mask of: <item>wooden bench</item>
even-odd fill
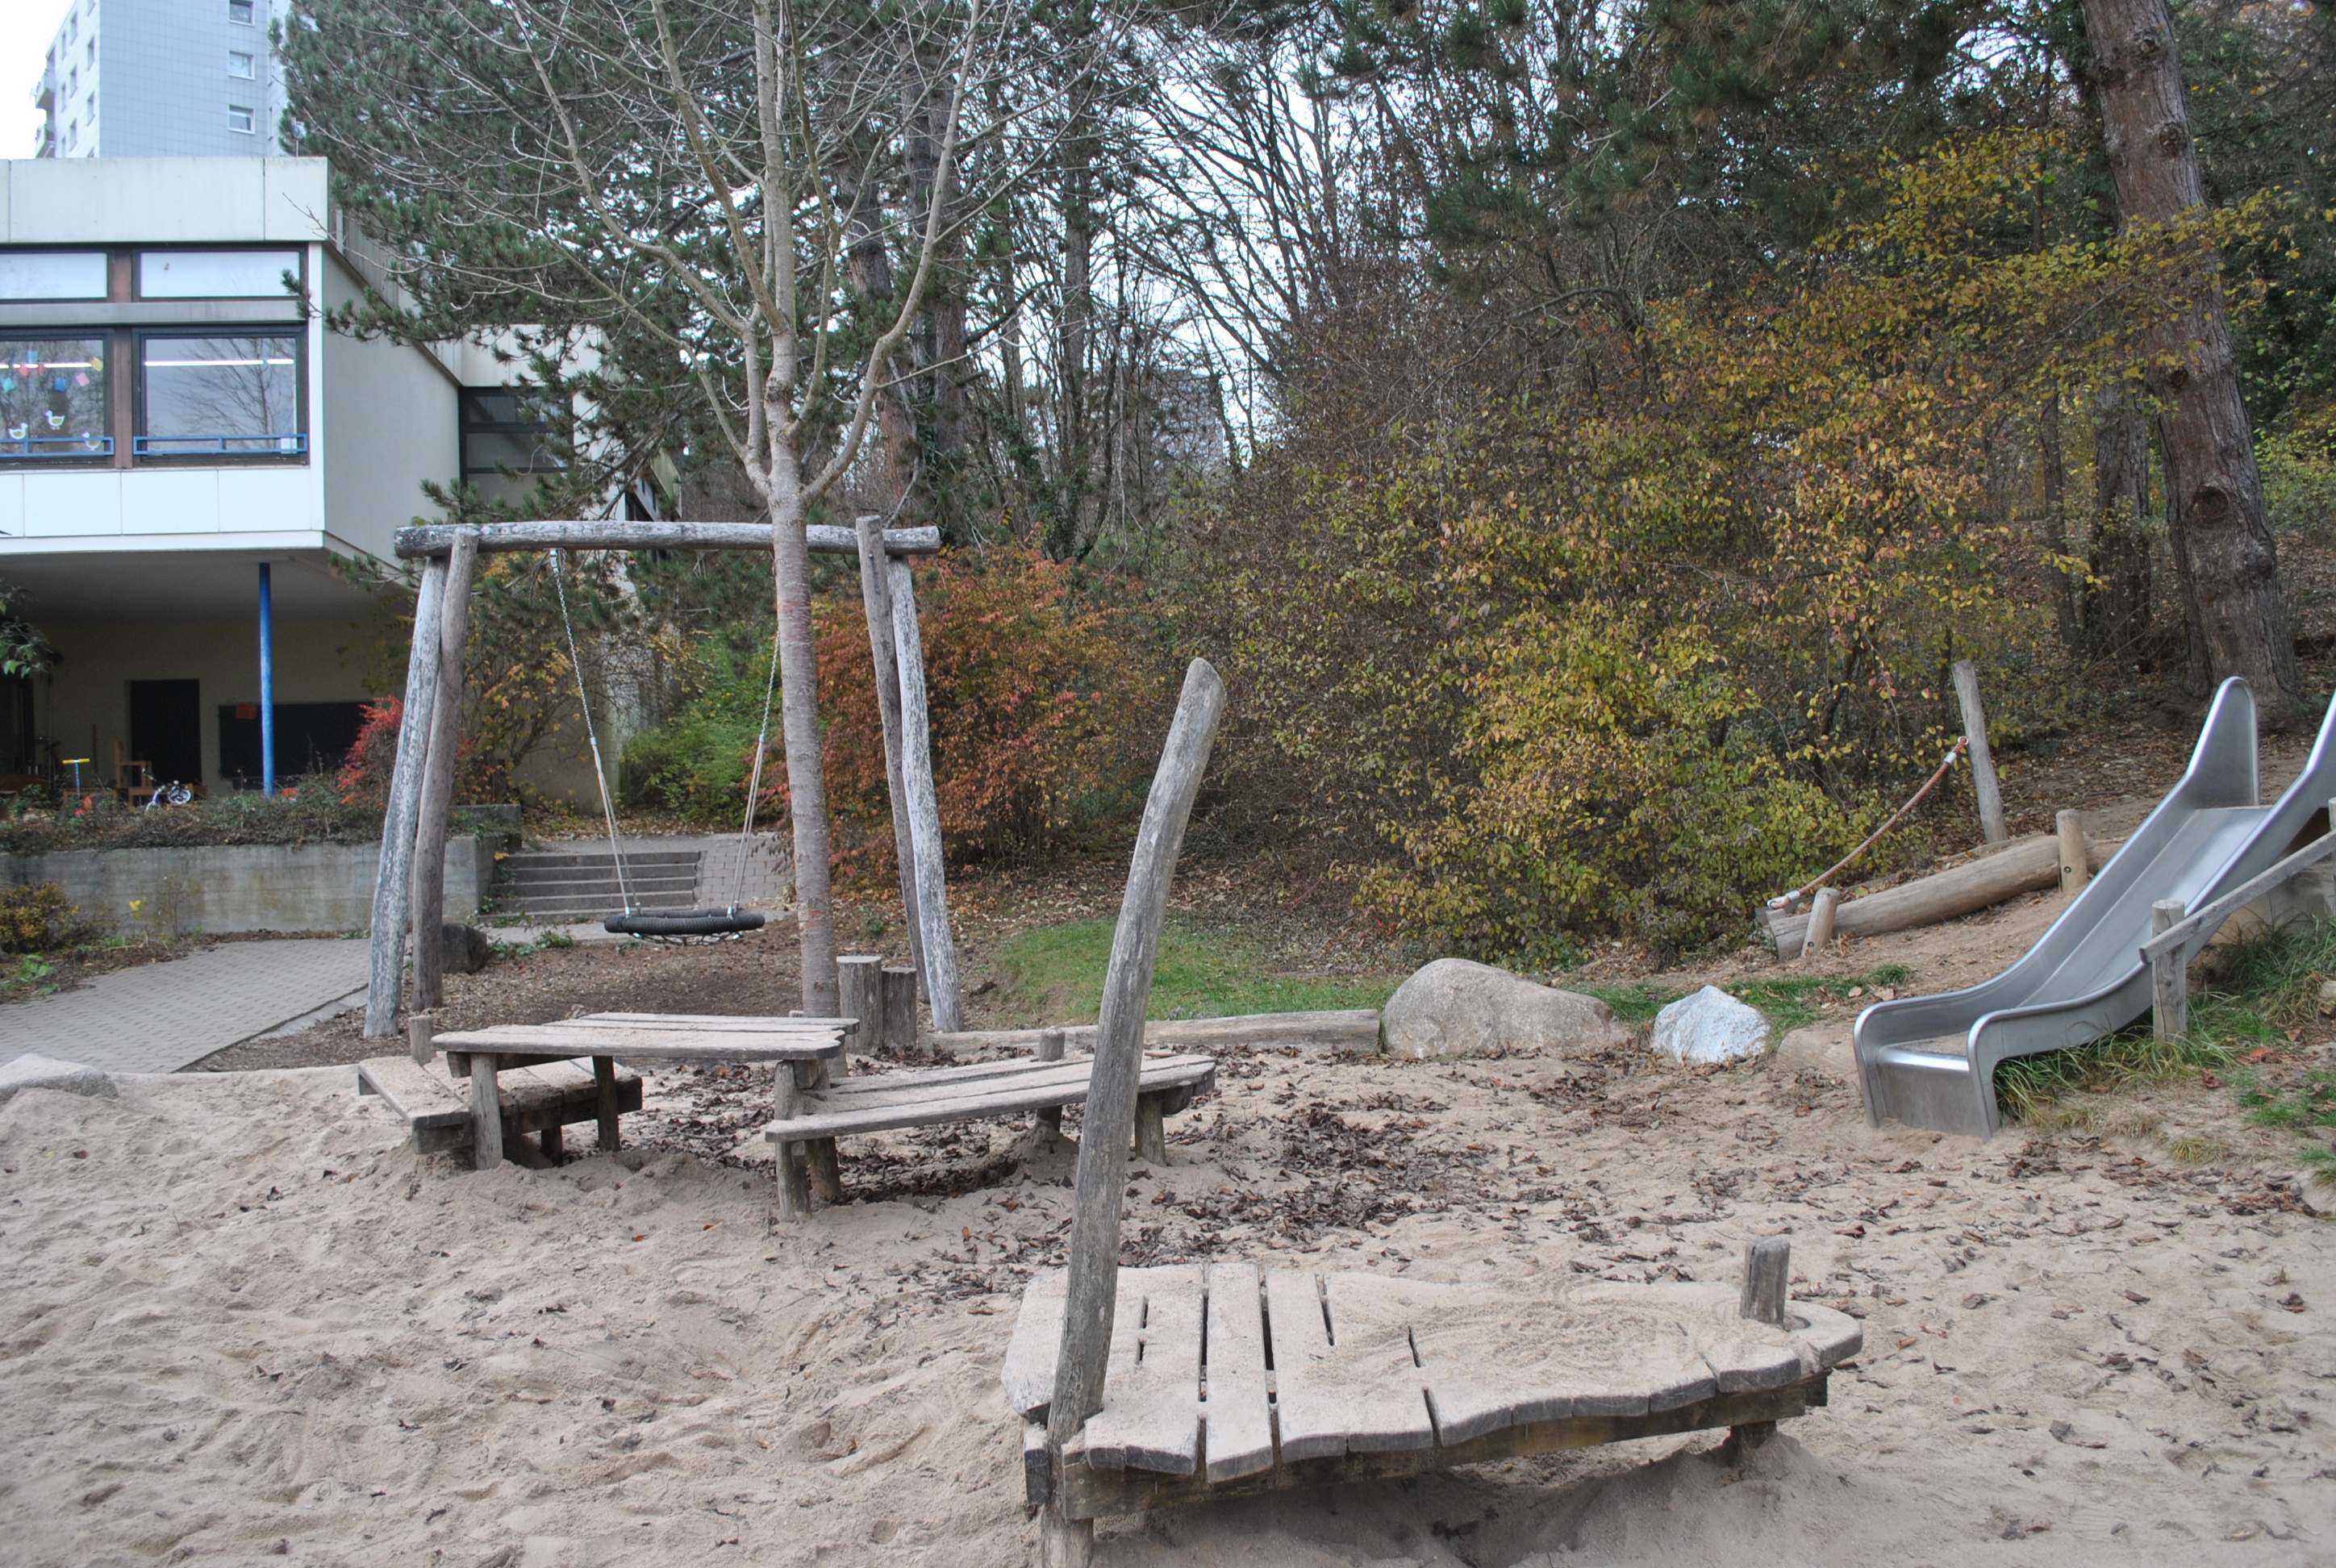
[[[357,1068],[359,1094],[377,1096],[407,1123],[417,1153],[474,1149],[475,1135],[470,1082],[433,1065],[417,1064],[405,1056],[361,1061]],[[503,1147],[523,1135],[535,1134],[544,1156],[556,1160],[562,1151],[561,1130],[568,1125],[598,1120],[602,1105],[601,1086],[591,1063],[563,1059],[544,1061],[510,1071],[499,1082],[499,1109]],[[618,1069],[610,1075],[614,1101],[619,1110],[638,1110],[643,1103],[643,1087],[638,1075]]]
[[[779,1113],[764,1132],[777,1151],[783,1212],[793,1217],[808,1212],[808,1193],[794,1164],[810,1144],[846,1136],[961,1121],[1051,1112],[1086,1100],[1092,1076],[1092,1057],[1027,1058],[846,1077],[818,1089],[798,1089],[788,1103],[783,1086]],[[1152,1056],[1142,1062],[1134,1128],[1134,1153],[1160,1164],[1166,1164],[1164,1119],[1214,1086],[1214,1060],[1203,1056]]]

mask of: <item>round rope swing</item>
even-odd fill
[[[733,940],[765,925],[763,912],[740,908],[735,901],[741,895],[765,755],[779,657],[778,634],[774,628],[765,698],[748,790],[732,904],[678,911],[652,911],[638,909],[627,872],[612,803],[562,581],[561,561],[568,552],[555,550],[552,574],[580,706],[583,710],[595,776],[624,909],[602,920],[606,931],[660,941],[685,943]]]

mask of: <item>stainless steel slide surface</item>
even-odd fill
[[[2137,950],[2150,938],[2152,903],[2175,898],[2192,911],[2273,864],[2301,838],[2336,792],[2336,704],[2302,774],[2273,806],[2259,805],[2255,706],[2247,683],[2235,677],[2222,684],[2183,778],[2028,953],[1995,978],[1963,990],[1880,1003],[1864,1011],[1855,1027],[1855,1055],[1870,1125],[1888,1119],[1934,1130],[1991,1136],[2000,1125],[1991,1080],[2004,1059],[2085,1043],[2125,1027],[2150,1008],[2151,979]]]

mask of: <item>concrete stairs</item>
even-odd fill
[[[492,912],[501,915],[523,915],[535,920],[580,920],[599,919],[621,911],[626,906],[614,854],[605,849],[595,851],[534,851],[510,854],[498,862],[492,888]],[[636,911],[683,911],[697,906],[701,851],[696,850],[628,850],[624,855],[624,879]]]

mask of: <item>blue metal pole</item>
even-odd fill
[[[258,564],[259,641],[259,713],[263,795],[272,798],[277,789],[273,687],[272,613],[271,566],[264,561]]]

